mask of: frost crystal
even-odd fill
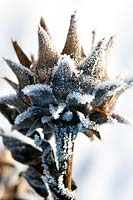
[[[59,107],[54,107],[51,103],[49,106],[49,110],[51,114],[54,119],[58,119],[60,116],[60,115],[66,106],[66,104],[65,103],[61,103],[57,106]]]
[[[31,70],[19,64],[17,64],[7,59],[4,59],[8,65],[12,70],[15,74],[19,82],[20,89],[24,88],[26,85],[31,84],[32,84],[34,80],[33,76],[35,75],[30,71]]]
[[[26,107],[26,106],[20,97],[16,95],[8,95],[10,96],[5,96],[0,98],[0,104],[9,105],[14,107],[20,111],[23,111]]]
[[[76,74],[78,72],[75,70],[75,66],[73,61],[70,61],[70,58],[65,56],[62,56],[58,63],[58,67],[57,67],[55,72],[53,76],[53,82],[52,80],[53,86],[53,92],[57,99],[62,99],[70,92],[78,89],[78,82]]]
[[[37,116],[41,116],[39,115],[43,114],[43,109],[37,106],[33,106],[31,107],[30,107],[25,111],[19,115],[17,117],[15,120],[15,124],[19,124],[24,121],[28,119],[29,119],[34,116],[34,117]]]
[[[82,113],[78,111],[77,112],[78,116],[83,127],[84,128],[88,129],[91,123],[90,122],[89,118],[88,117],[86,118],[83,113]]]
[[[31,85],[26,87],[22,90],[24,94],[28,96],[32,99],[32,103],[35,105],[41,105],[39,106],[47,105],[51,103],[56,103],[56,100],[52,93],[52,90],[50,86],[45,84],[34,84],[36,85]]]
[[[105,39],[102,39],[97,45],[90,56],[86,58],[80,66],[80,68],[82,71],[82,73],[95,79],[102,79],[104,80],[106,76],[105,61]]]
[[[7,138],[2,134],[4,143],[12,153],[15,159],[23,163],[28,163],[28,170],[23,173],[24,176],[35,191],[46,199],[49,199],[49,192],[53,199],[76,200],[73,191],[77,188],[72,178],[72,163],[75,140],[79,132],[83,132],[88,137],[92,139],[95,135],[98,139],[102,139],[99,130],[99,126],[106,123],[111,123],[115,121],[122,123],[129,123],[122,116],[115,113],[114,110],[118,97],[127,89],[133,86],[133,78],[119,78],[114,80],[110,80],[107,73],[108,60],[113,44],[114,37],[112,35],[107,42],[104,38],[95,45],[95,33],[93,33],[91,52],[85,56],[78,32],[76,11],[71,17],[69,28],[65,44],[61,53],[58,53],[53,43],[47,26],[43,18],[41,18],[38,30],[38,58],[36,62],[33,56],[29,59],[20,47],[16,41],[12,42],[20,63],[18,64],[6,59],[5,60],[16,76],[18,80],[18,85],[7,78],[4,79],[16,90],[16,95],[4,97],[0,98],[0,111],[8,120],[12,125],[12,130],[16,129],[22,134],[31,138],[32,142],[35,141],[35,146],[31,146],[23,142],[11,138]],[[56,156],[49,141],[52,136],[55,138]]]
[[[35,144],[39,147],[41,147],[42,143],[42,142],[41,138],[37,135],[34,136]]]
[[[72,192],[71,193],[67,187],[66,189],[63,183],[63,176],[61,175],[58,180],[58,186],[60,190],[61,191],[63,191],[61,192],[69,197],[69,199],[74,200],[76,198],[74,194]]]
[[[71,92],[73,93],[68,93],[70,94],[66,97],[69,99],[75,99],[76,100],[78,104],[82,104],[91,103],[94,97],[93,95],[87,94],[82,95],[81,93],[77,92]]]

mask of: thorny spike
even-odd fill
[[[33,63],[35,63],[35,59],[34,54],[31,54],[30,56],[32,64]]]
[[[56,62],[58,61],[59,55],[57,51],[48,34],[41,26],[39,26],[38,31],[39,48],[38,56],[38,60],[39,64],[40,64],[46,67],[53,67]]]
[[[46,82],[50,82],[51,81],[52,71],[53,68],[55,64],[56,66],[59,56],[59,55],[57,51],[48,34],[40,25],[38,28],[38,35],[39,47],[38,56],[38,60],[33,67],[34,71],[36,72],[37,78],[37,82],[42,83]]]
[[[56,103],[56,100],[52,92],[52,90],[50,86],[45,84],[34,84],[36,85],[32,85],[25,87],[22,91],[23,93],[28,96],[31,100],[32,104],[37,105],[43,106],[47,106],[47,105]]]
[[[42,17],[41,16],[40,22],[40,26],[46,31],[50,38],[51,38],[51,36],[48,28],[44,18]]]
[[[15,51],[19,60],[22,65],[29,68],[31,64],[31,61],[29,59],[18,44],[17,41],[13,41],[12,39],[12,43]]]
[[[133,86],[133,78],[122,79],[118,78],[112,81],[107,77],[106,66],[108,63],[108,59],[113,43],[114,37],[112,36],[107,42],[103,38],[95,47],[95,31],[93,31],[91,54],[83,60],[85,56],[79,39],[76,12],[71,17],[70,24],[66,41],[65,46],[62,53],[67,55],[59,55],[53,44],[46,24],[43,18],[41,18],[38,33],[39,46],[38,59],[35,63],[34,57],[30,61],[19,46],[16,41],[12,42],[19,59],[23,65],[15,63],[6,59],[5,60],[18,79],[18,85],[6,78],[5,79],[16,91],[16,96],[9,97],[9,96],[0,99],[0,111],[8,120],[12,125],[12,130],[17,130],[22,134],[30,137],[35,140],[35,144],[39,147],[39,156],[33,153],[35,156],[31,155],[32,150],[28,151],[28,146],[24,144],[24,148],[18,148],[22,145],[9,146],[8,140],[6,145],[11,151],[14,150],[15,160],[19,158],[21,163],[33,163],[32,167],[40,173],[32,176],[31,168],[27,170],[26,174],[32,183],[31,185],[40,195],[44,193],[43,185],[48,187],[48,192],[52,195],[53,199],[77,200],[73,193],[75,186],[72,181],[72,163],[74,143],[78,133],[81,132],[92,138],[93,134],[101,139],[100,133],[98,129],[100,125],[110,122],[115,121],[122,123],[129,123],[122,117],[114,113],[113,109],[116,103],[117,98],[128,88]],[[55,159],[52,147],[48,141],[52,135],[55,137],[56,149],[56,157]],[[27,159],[27,150],[30,157]],[[28,66],[29,69],[23,66],[24,65]],[[47,199],[47,189],[46,191],[46,200]],[[31,62],[34,64],[30,66]],[[41,180],[41,186],[39,184]]]
[[[91,48],[91,52],[93,52],[95,45],[96,33],[96,31],[94,30],[92,31],[92,35]]]
[[[105,63],[107,69],[109,63],[111,51],[114,45],[114,43],[115,35],[113,36],[111,36],[106,44],[105,54],[106,52],[105,60],[106,58]]]
[[[77,90],[78,86],[78,82],[74,73],[74,69],[73,68],[75,67],[74,64],[69,57],[65,56],[62,56],[58,63],[58,67],[53,77],[53,82],[52,80],[53,86],[53,92],[57,99],[61,99],[66,97],[66,96],[70,91],[74,91]]]
[[[77,62],[75,63],[79,63],[83,58],[84,56],[85,58],[85,54],[84,54],[82,46],[80,42],[78,30],[78,25],[76,13],[75,11],[74,14],[71,15],[70,23],[68,32],[66,42],[62,52],[62,54],[66,54],[71,56],[71,58],[72,58]]]
[[[99,132],[99,131],[91,129],[89,130],[87,130],[84,132],[83,133],[92,140],[93,140],[93,136],[95,135],[99,140],[101,140],[101,136]]]
[[[110,49],[112,49],[114,43],[115,35],[113,36],[111,36],[108,41],[106,45],[106,51],[110,51]]]
[[[111,117],[117,121],[119,123],[130,125],[132,124],[130,123],[132,122],[128,121],[128,119],[126,119],[122,116],[118,114],[114,113],[113,114],[112,112]]]
[[[0,104],[8,105],[13,106],[17,109],[15,110],[18,110],[18,112],[21,112],[26,109],[26,106],[20,97],[16,95],[8,95],[10,96],[1,97],[0,100]]]
[[[18,89],[18,84],[17,84],[11,80],[6,77],[3,78],[3,79],[8,82],[8,83],[16,92]]]
[[[8,65],[14,73],[16,76],[19,82],[19,89],[21,89],[27,85],[32,84],[34,82],[34,78],[33,76],[34,74],[28,69],[20,64],[18,64],[7,59],[3,58]]]
[[[133,85],[133,78],[123,80],[114,82],[112,81],[106,81],[99,84],[97,88],[96,87],[93,93],[94,97],[95,97],[92,103],[92,105],[93,105],[102,111],[105,111],[105,113],[109,113],[113,110],[117,100],[120,95]]]
[[[79,69],[83,71],[82,74],[86,76],[90,76],[91,78],[100,80],[102,81],[107,79],[107,75],[105,63],[105,38],[104,38],[100,41],[99,41],[97,45],[93,51],[91,55],[90,54],[87,58],[86,57],[83,61],[79,66]]]

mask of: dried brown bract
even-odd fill
[[[72,179],[72,162],[75,140],[79,132],[82,132],[90,138],[94,135],[100,139],[99,126],[107,122],[111,123],[114,119],[119,122],[124,123],[128,122],[124,118],[114,113],[114,108],[117,100],[121,93],[133,85],[133,78],[119,79],[110,80],[107,73],[107,67],[109,55],[112,48],[114,36],[107,41],[104,37],[95,46],[95,32],[93,32],[92,45],[90,56],[85,56],[79,37],[78,32],[76,11],[71,17],[67,38],[62,53],[58,53],[52,41],[47,25],[42,17],[38,31],[38,39],[39,43],[38,58],[36,61],[29,59],[22,50],[15,40],[13,45],[19,60],[20,64],[15,63],[5,58],[6,62],[15,74],[18,80],[18,85],[7,78],[4,79],[16,90],[16,95],[7,96],[0,99],[0,109],[3,114],[9,121],[12,125],[12,128],[17,130],[27,137],[30,137],[32,142],[35,141],[35,146],[12,136],[7,136],[2,134],[4,145],[11,151],[13,158],[20,162],[30,167],[22,174],[37,193],[41,195],[44,199],[48,199],[50,194],[52,199],[76,199],[74,192],[76,188],[75,182]],[[56,154],[48,140],[53,136],[55,138],[56,148]],[[41,133],[37,129],[41,128]]]

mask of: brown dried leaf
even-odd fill
[[[35,164],[39,162],[40,162],[41,158],[41,153],[42,155],[41,151],[34,146],[14,137],[7,136],[3,134],[0,134],[1,137],[2,135],[4,146],[5,144],[6,148],[10,150],[13,158],[17,161],[22,163],[23,164]]]

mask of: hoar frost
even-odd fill
[[[36,165],[28,165],[36,170],[40,181],[43,176],[43,181],[48,187],[48,191],[46,187],[46,199],[50,191],[54,199],[75,200],[76,198],[71,191],[77,189],[72,182],[72,159],[75,140],[79,132],[83,133],[88,137],[93,138],[94,135],[101,139],[98,129],[100,125],[110,122],[116,121],[122,123],[127,123],[126,119],[115,113],[115,105],[120,94],[133,85],[133,78],[122,78],[110,80],[107,73],[108,61],[113,42],[113,36],[110,37],[108,41],[104,39],[100,40],[97,44],[93,41],[91,52],[86,56],[79,38],[76,13],[71,16],[70,24],[65,44],[61,53],[57,52],[46,24],[42,17],[38,29],[38,57],[36,61],[29,59],[16,42],[12,43],[21,64],[17,64],[9,60],[5,59],[6,62],[18,79],[18,84],[8,79],[4,79],[15,89],[16,95],[5,97],[0,99],[0,110],[14,128],[24,135],[30,137],[41,150],[39,155],[41,154],[39,163]],[[55,138],[56,148],[56,156],[49,141],[52,136]],[[36,148],[30,157],[30,159],[34,158],[37,163]],[[24,144],[25,149],[24,160],[27,159],[28,146]],[[42,191],[36,189],[34,184],[29,184],[36,190],[38,194],[42,195]],[[21,151],[14,150],[16,161]],[[4,145],[8,148],[8,144]]]

